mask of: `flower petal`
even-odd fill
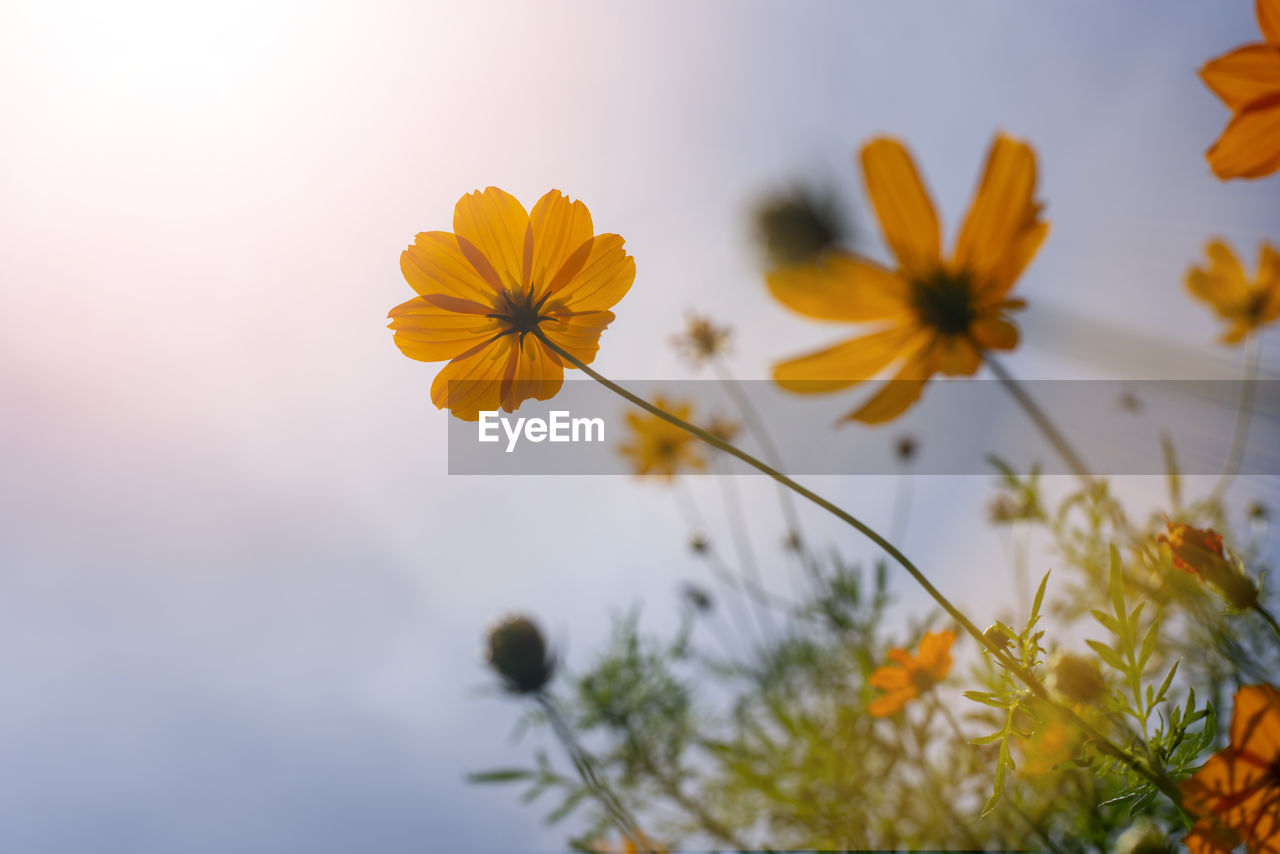
[[[979,318],[970,325],[970,336],[977,345],[983,349],[1004,350],[1012,350],[1018,345],[1019,333],[1017,326],[1007,319],[994,315],[987,315]]]
[[[919,340],[921,333],[913,325],[901,325],[849,340],[829,348],[778,364],[774,370],[773,378],[778,385],[790,391],[802,393],[820,393],[848,387],[876,375],[903,356],[914,340]]]
[[[1231,317],[1242,312],[1250,299],[1250,288],[1243,268],[1230,246],[1220,239],[1209,242],[1205,250],[1210,262],[1208,268],[1193,267],[1187,272],[1186,282],[1187,288],[1193,295],[1210,304],[1221,317]]]
[[[1280,91],[1280,48],[1275,45],[1254,44],[1241,47],[1229,53],[1209,61],[1199,72],[1203,81],[1231,110],[1236,110],[1255,100],[1268,94]]]
[[[1001,134],[993,142],[975,197],[958,238],[953,263],[957,270],[967,271],[977,279],[977,291],[984,296],[1003,296],[1038,248],[1046,231],[1038,220],[1040,207],[1034,200],[1037,174],[1034,150],[1029,145]]]
[[[924,385],[935,370],[931,348],[925,347],[907,363],[895,376],[861,407],[848,415],[845,420],[854,420],[870,424],[886,423],[904,412],[919,399]]]
[[[770,272],[765,279],[773,296],[795,312],[819,319],[858,322],[876,321],[900,315],[908,309],[909,285],[902,277],[870,261],[842,253],[830,253],[811,264],[791,266]]]
[[[861,161],[868,194],[874,207],[886,240],[903,270],[909,272],[926,272],[938,266],[940,261],[940,229],[935,209],[906,148],[898,140],[882,137],[865,144],[861,152]]]
[[[503,374],[500,395],[502,408],[509,412],[516,411],[524,401],[529,399],[546,400],[558,393],[563,384],[564,370],[560,361],[546,346],[533,335],[522,336],[510,336],[516,339],[516,345],[511,348]]]
[[[879,668],[871,674],[868,680],[869,684],[879,689],[887,691],[902,689],[911,685],[910,673],[902,667],[888,666]]]
[[[582,246],[592,240],[594,232],[591,215],[585,204],[569,199],[556,189],[545,194],[535,205],[529,217],[532,237],[531,268],[531,286],[535,297],[541,297],[566,262]]]
[[[389,314],[396,344],[406,356],[422,361],[437,361],[455,358],[501,332],[504,327],[500,321],[482,314],[462,312],[446,309],[424,297],[417,297],[393,308]]]
[[[421,295],[445,294],[491,306],[499,290],[477,271],[464,255],[454,234],[435,231],[416,234],[414,245],[409,246],[401,255],[401,270],[408,284]]]
[[[584,363],[591,363],[598,350],[600,334],[615,319],[615,315],[608,311],[592,311],[567,314],[552,321],[544,321],[540,327],[550,340]]]
[[[918,695],[913,688],[908,688],[890,693],[878,698],[869,704],[867,711],[872,717],[887,717],[902,709],[909,701]]]
[[[1241,687],[1235,695],[1231,729],[1231,746],[1262,758],[1266,762],[1280,761],[1280,690],[1270,685],[1259,684]]]
[[[547,313],[555,314],[557,310],[568,310],[574,312],[602,311],[611,308],[627,293],[635,279],[635,261],[624,251],[622,238],[615,234],[601,234],[594,238],[580,268],[569,277],[559,275],[547,286],[552,295],[545,309]],[[571,266],[567,262],[562,271]]]
[[[1265,41],[1270,44],[1280,46],[1280,0],[1256,0],[1256,13],[1260,29]]]
[[[431,400],[438,408],[450,410],[454,416],[467,421],[478,421],[478,412],[498,410],[501,404],[502,378],[517,336],[506,335],[484,346],[477,347],[455,358],[442,368],[435,378],[431,388]]]
[[[1218,140],[1206,153],[1210,166],[1219,179],[1264,177],[1280,169],[1280,92],[1250,103],[1235,114]]]
[[[940,336],[934,350],[938,370],[948,376],[969,376],[976,373],[982,362],[981,356],[972,339],[966,335]]]
[[[919,663],[937,679],[942,679],[948,674],[952,661],[950,652],[956,638],[955,632],[950,630],[927,633],[920,642]]]
[[[528,283],[524,281],[525,265],[524,261],[526,236],[530,226],[529,216],[519,201],[509,194],[495,187],[490,187],[482,192],[477,191],[464,196],[456,203],[454,215],[454,230],[464,253],[481,275],[485,275],[484,267],[486,262],[498,274],[499,287],[514,291],[522,291]]]

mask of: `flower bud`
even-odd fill
[[[782,267],[812,263],[837,244],[841,237],[842,228],[833,201],[799,189],[789,195],[776,197],[765,202],[757,212],[757,228],[766,253],[772,265]]]
[[[1259,593],[1255,584],[1244,572],[1242,568],[1227,558],[1224,550],[1222,536],[1212,529],[1201,529],[1166,519],[1167,532],[1156,539],[1169,547],[1174,566],[1199,577],[1216,587],[1229,604],[1241,610],[1250,608],[1257,602]]]
[[[998,624],[992,624],[985,629],[983,633],[983,640],[987,643],[988,647],[1002,652],[1008,649],[1010,645],[1010,639],[1005,631]]]
[[[554,670],[555,662],[548,654],[545,640],[538,626],[528,618],[520,615],[512,615],[501,620],[490,629],[488,636],[487,662],[503,679],[509,692],[527,694],[540,691],[550,679]]]
[[[1089,704],[1101,699],[1107,689],[1107,684],[1096,661],[1091,658],[1061,650],[1059,650],[1049,660],[1049,684],[1052,690],[1071,701]]]

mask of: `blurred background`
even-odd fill
[[[564,834],[506,791],[465,785],[464,775],[529,753],[510,739],[518,709],[499,695],[479,656],[486,623],[513,608],[537,615],[570,666],[588,660],[616,614],[639,602],[646,626],[674,624],[678,584],[699,574],[672,491],[626,477],[467,477],[446,475],[446,417],[427,398],[436,367],[404,359],[384,327],[387,310],[413,295],[399,273],[399,254],[417,231],[451,228],[453,203],[467,191],[496,184],[530,205],[550,187],[587,202],[598,230],[623,234],[639,271],[594,364],[616,380],[689,378],[668,340],[696,310],[734,327],[734,368],[741,379],[767,379],[772,363],[851,334],[798,318],[767,296],[749,214],[765,196],[801,183],[832,189],[866,253],[885,258],[853,161],[858,145],[879,132],[903,137],[915,152],[950,236],[966,210],[993,132],[1004,129],[1035,144],[1052,234],[1017,289],[1028,301],[1022,348],[1005,361],[1022,378],[1237,378],[1241,353],[1214,347],[1219,322],[1185,293],[1181,278],[1211,235],[1227,236],[1252,267],[1259,238],[1280,239],[1276,179],[1219,184],[1202,159],[1228,115],[1194,73],[1206,59],[1258,38],[1252,3],[969,2],[319,3],[5,2],[0,7],[0,678],[0,849],[7,851],[503,851],[560,849]],[[1010,599],[995,532],[983,529],[991,477],[918,477],[904,549],[982,622]],[[893,476],[805,480],[879,527],[891,524]],[[822,518],[806,514],[810,537],[868,561],[877,555]],[[749,512],[774,519],[773,490],[755,479],[743,483]],[[1274,478],[1242,478],[1232,505],[1274,494]],[[927,392],[918,441],[946,441],[946,414],[929,421]],[[905,579],[893,580],[904,615],[925,609]],[[767,553],[784,535],[764,522],[756,545]],[[1276,376],[1280,350],[1264,340],[1264,376]],[[851,408],[851,395],[823,401],[823,413]]]

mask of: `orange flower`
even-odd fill
[[[993,142],[979,187],[949,260],[942,257],[940,229],[935,209],[906,148],[896,140],[880,137],[862,147],[861,162],[868,193],[898,267],[892,271],[857,255],[831,249],[810,262],[771,271],[766,280],[774,296],[793,310],[817,319],[882,324],[875,331],[776,366],[773,379],[784,388],[801,393],[820,393],[845,388],[898,366],[895,378],[847,418],[868,423],[881,423],[897,417],[918,399],[927,380],[935,373],[972,376],[981,365],[983,350],[1011,350],[1018,343],[1018,331],[1006,313],[1024,307],[1023,301],[1009,298],[1010,290],[1045,238],[1049,225],[1040,219],[1041,205],[1035,200],[1036,162],[1031,146],[999,134]]]
[[[1280,854],[1280,690],[1270,685],[1243,686],[1235,695],[1229,746],[1214,756],[1191,778],[1182,784],[1184,806],[1200,817],[1184,841],[1193,854],[1224,854],[1244,843],[1249,854]]]
[[[544,195],[529,214],[515,198],[494,187],[462,197],[454,209],[454,232],[423,232],[401,256],[401,272],[419,296],[390,310],[395,342],[408,357],[423,361],[449,360],[431,386],[432,403],[465,420],[477,420],[479,410],[516,410],[525,399],[551,399],[563,384],[564,364],[538,337],[538,332],[587,364],[594,359],[600,335],[615,316],[608,310],[624,296],[634,281],[635,261],[623,250],[623,239],[615,234],[595,235],[588,208],[553,190]]]
[[[705,469],[706,462],[699,452],[700,445],[693,435],[656,415],[631,411],[626,416],[631,432],[629,440],[618,448],[619,454],[630,459],[635,475],[656,475],[670,480],[683,469]],[[669,403],[661,396],[656,396],[653,402],[658,408],[683,420],[689,420],[691,407],[687,402]]]
[[[1229,603],[1240,609],[1250,608],[1258,601],[1258,589],[1249,577],[1226,556],[1221,535],[1211,529],[1200,529],[1166,519],[1167,533],[1157,537],[1157,541],[1169,546],[1174,566],[1186,572],[1193,574],[1214,585]]]
[[[1210,263],[1206,269],[1194,265],[1187,273],[1186,282],[1189,291],[1198,298],[1210,304],[1219,316],[1232,324],[1220,340],[1222,344],[1238,344],[1253,330],[1276,321],[1280,316],[1280,253],[1275,246],[1265,242],[1260,245],[1257,278],[1251,281],[1231,247],[1221,240],[1213,240],[1205,249]]]
[[[895,664],[879,668],[871,676],[869,682],[875,687],[887,692],[869,705],[868,712],[875,717],[889,716],[902,709],[910,700],[923,695],[946,677],[952,664],[951,649],[956,637],[955,632],[946,630],[941,632],[925,634],[920,643],[918,657],[913,657],[908,651],[898,648],[891,649],[887,655]]]
[[[1206,153],[1210,166],[1219,179],[1264,177],[1280,169],[1280,0],[1256,0],[1256,14],[1264,42],[1246,45],[1208,62],[1200,71],[1201,79],[1234,113],[1221,136]]]

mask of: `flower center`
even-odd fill
[[[977,316],[972,285],[969,275],[954,272],[939,268],[922,278],[911,281],[911,303],[920,321],[946,335],[958,335],[967,334],[971,323]]]
[[[534,331],[543,320],[553,320],[552,316],[541,314],[540,310],[550,295],[550,292],[535,302],[531,292],[522,292],[514,295],[508,291],[504,291],[501,298],[501,304],[496,311],[486,316],[501,320],[509,326],[502,334],[518,333],[523,338],[527,334]]]

